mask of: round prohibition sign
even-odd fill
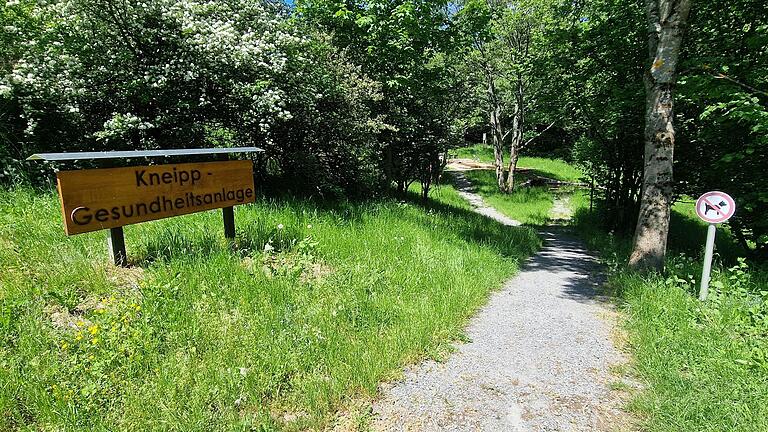
[[[706,193],[699,197],[696,203],[696,211],[698,216],[706,222],[715,224],[727,221],[735,212],[736,208],[734,200],[726,193],[718,191],[713,191]]]

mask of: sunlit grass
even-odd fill
[[[480,162],[490,163],[494,163],[494,154],[491,145],[475,144],[470,146],[457,148],[451,152],[458,158],[473,159]]]
[[[702,265],[701,253],[706,235],[706,225],[699,220],[691,202],[687,199],[674,205],[670,227],[666,273],[643,276],[633,273],[626,266],[632,239],[608,234],[600,230],[599,212],[588,215],[588,200],[581,199],[576,218],[578,231],[594,250],[599,251],[610,271],[607,287],[616,294],[625,318],[623,323],[632,352],[632,372],[644,385],[644,389],[636,393],[628,407],[642,419],[642,429],[650,431],[768,431],[768,320],[768,270],[745,262],[733,267],[740,250],[723,226],[718,229],[718,250],[708,302],[702,304],[697,298]]]
[[[108,265],[104,231],[65,237],[56,195],[23,189],[0,191],[0,430],[257,430],[321,428],[351,401],[373,397],[381,381],[396,376],[405,364],[444,353],[452,340],[459,336],[468,318],[540,243],[532,229],[506,227],[468,211],[452,187],[442,185],[426,207],[415,202],[390,200],[361,203],[321,203],[297,200],[265,200],[236,208],[237,250],[231,250],[222,235],[221,212],[213,211],[129,226],[125,230],[131,269],[118,269]]]
[[[477,193],[481,195],[488,205],[493,207],[505,215],[513,219],[529,225],[545,225],[549,219],[549,215],[554,199],[552,192],[546,187],[519,187],[509,194],[499,192],[496,182],[495,173],[488,170],[472,170],[464,173],[472,183]]]
[[[531,170],[536,174],[562,181],[573,182],[577,182],[582,181],[582,172],[577,168],[571,164],[559,159],[553,159],[534,157],[520,157],[518,164],[518,168]]]
[[[563,160],[537,157],[531,157],[521,156],[518,161],[518,168],[525,170],[531,170],[534,174],[562,181],[577,182],[582,180],[583,174],[579,169]],[[480,143],[475,145],[456,149],[455,154],[460,158],[474,159],[480,162],[493,163],[494,159],[493,151],[491,146],[484,146]]]

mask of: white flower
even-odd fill
[[[312,229],[312,225],[310,224],[308,224],[307,227],[308,229]]]
[[[267,243],[266,245],[265,243],[264,250],[266,252],[270,252],[274,250],[273,246],[269,243]]]
[[[284,229],[284,225],[282,224],[278,224],[277,227],[278,230],[280,230]]]

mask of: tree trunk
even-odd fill
[[[490,111],[490,122],[494,155],[495,169],[498,187],[502,192],[505,187],[504,165],[503,156],[503,143],[504,139],[503,130],[500,117],[501,113],[501,108],[498,102],[494,83],[491,76],[489,83],[488,91],[491,102]]]
[[[519,155],[516,150],[516,147],[510,145],[510,158],[508,166],[507,178],[506,183],[506,192],[509,193],[513,192],[515,185],[515,173]]]
[[[505,183],[503,151],[503,136],[500,122],[498,116],[498,110],[494,110],[491,112],[492,138],[494,153],[494,161],[497,184],[500,190],[504,191]]]
[[[639,214],[635,232],[633,249],[629,262],[630,267],[641,270],[662,270],[665,256],[673,189],[673,156],[675,133],[673,126],[673,93],[676,76],[676,70],[683,34],[690,8],[690,0],[646,0],[649,29],[649,55],[652,65],[645,75],[646,93],[646,116],[643,184]]]
[[[505,192],[510,193],[514,190],[515,182],[515,172],[523,139],[523,133],[525,125],[524,85],[522,75],[518,73],[517,80],[515,98],[515,110],[512,123],[512,138],[510,141],[510,157],[506,182]]]
[[[393,157],[392,147],[388,145],[384,149],[384,172],[385,178],[387,182],[387,187],[391,187],[392,183],[395,181]]]

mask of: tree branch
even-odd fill
[[[768,97],[768,93],[764,92],[745,83],[743,83],[722,73],[718,72],[710,71],[710,72],[715,79],[724,79],[741,87],[753,93],[760,94],[760,95]]]
[[[526,141],[526,142],[519,147],[519,149],[522,149],[526,147],[534,141],[534,140],[542,135],[548,130],[555,125],[556,121],[554,121],[551,123],[543,130],[535,136]]]

